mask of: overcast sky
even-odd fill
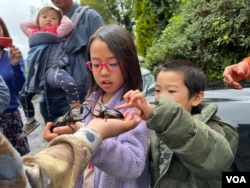
[[[23,56],[26,57],[29,49],[28,44],[28,40],[26,36],[24,35],[19,26],[20,23],[24,21],[29,21],[31,18],[31,10],[30,12],[31,7],[38,8],[42,7],[42,1],[38,0],[0,0],[0,15],[3,19],[5,22],[7,26],[13,41],[13,44],[20,48],[23,53]]]
[[[47,3],[48,4],[52,5],[50,0],[0,0],[0,17],[2,17],[7,25],[8,29],[13,40],[13,44],[20,48],[23,53],[25,59],[27,56],[28,50],[29,50],[27,37],[24,35],[19,26],[21,22],[27,21],[31,20],[31,8],[39,9],[40,8]]]

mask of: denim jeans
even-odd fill
[[[44,94],[41,93],[40,96],[40,112],[43,117],[45,124],[48,122],[52,122],[57,118],[65,114],[70,108],[70,107],[66,99],[66,97],[55,99],[49,98],[45,98]]]

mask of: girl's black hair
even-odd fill
[[[124,86],[123,94],[130,90],[140,89],[142,84],[142,77],[139,62],[135,45],[130,33],[124,28],[116,24],[106,25],[101,27],[90,37],[87,49],[88,56],[90,60],[90,47],[93,41],[97,39],[101,40],[106,43],[109,48],[115,56],[116,59],[121,62],[120,66],[124,82],[123,88]],[[91,75],[91,81],[89,90],[89,94],[101,88],[96,84],[96,83],[92,74]]]
[[[0,26],[2,27],[3,33],[3,37],[10,37],[10,35],[7,27],[3,19],[0,17]],[[4,47],[0,47],[2,49],[4,49]]]

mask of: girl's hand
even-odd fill
[[[96,130],[102,137],[104,139],[111,137],[117,136],[134,128],[141,122],[141,118],[135,118],[135,112],[126,112],[123,114],[125,118],[123,120],[117,119],[107,119],[95,118],[90,121],[87,126],[89,127]],[[43,131],[43,137],[46,141],[50,141],[60,135],[65,134],[71,134],[75,132],[82,126],[86,126],[86,125],[81,122],[76,122],[76,124],[72,124],[71,127],[67,126],[63,126],[57,127],[53,129],[53,124],[52,122],[48,122],[45,127]]]
[[[125,119],[122,120],[118,119],[107,119],[95,118],[90,121],[87,126],[97,131],[102,137],[104,139],[117,136],[134,128],[141,122],[141,119],[140,118],[136,118],[135,120],[135,112],[129,112],[131,113],[126,112],[122,115],[124,115]]]
[[[79,129],[79,127],[84,125],[83,123],[79,122],[75,123],[77,124],[72,124],[70,128],[70,126],[62,126],[53,128],[53,124],[52,122],[48,122],[44,128],[43,133],[43,137],[46,141],[50,141],[56,137],[63,134],[72,134]]]
[[[147,102],[146,98],[145,98],[143,93],[138,90],[130,90],[124,95],[124,99],[126,103],[118,106],[117,105],[116,109],[133,108],[136,108],[136,114],[142,118],[140,119],[146,120],[148,119],[150,114],[153,107],[149,102]]]
[[[50,130],[52,130],[53,124],[52,122],[48,122],[45,126],[43,130],[43,137],[45,140],[49,142],[50,141],[56,137],[59,136],[57,133],[54,133]]]
[[[22,58],[23,57],[21,51],[18,49],[20,48],[18,48],[13,45],[13,47],[12,45],[9,49],[8,56],[12,65],[14,66],[19,65],[20,61]]]

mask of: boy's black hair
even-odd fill
[[[183,74],[184,79],[183,81],[188,90],[189,94],[189,99],[201,91],[205,91],[206,81],[205,75],[202,69],[191,61],[182,59],[177,59],[179,60],[173,60],[160,66],[158,70],[158,75],[162,70],[163,72],[168,71],[173,71],[178,72]],[[197,109],[194,108],[192,111],[195,111],[197,114]],[[197,107],[198,109],[200,108],[198,107]]]

